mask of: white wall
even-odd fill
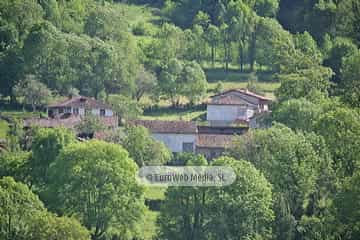
[[[83,108],[79,108],[79,115],[83,116],[84,114],[85,116],[85,109]]]
[[[248,107],[233,105],[208,105],[207,108],[207,120],[210,121],[221,121],[226,122],[233,121],[237,119],[242,119],[246,120],[252,117],[254,113],[254,111],[252,108]]]
[[[210,121],[232,121],[238,118],[238,109],[236,105],[208,105],[207,108],[207,120]]]
[[[98,116],[100,115],[100,109],[92,109],[91,111],[93,115]]]
[[[105,116],[108,117],[112,117],[114,115],[112,110],[108,109],[105,109]]]
[[[190,142],[194,143],[194,149],[195,147],[196,135],[194,134],[182,134],[162,133],[153,133],[152,135],[154,139],[164,143],[172,152],[183,152],[183,143],[190,143]]]

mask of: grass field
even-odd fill
[[[156,236],[158,231],[158,227],[156,223],[159,213],[158,211],[154,211],[147,209],[145,213],[145,216],[143,220],[143,224],[141,226],[141,233],[142,239],[146,240],[150,240],[155,239]],[[145,198],[148,200],[164,200],[165,196],[166,188],[160,187],[149,187],[145,189]]]
[[[163,200],[165,197],[166,188],[160,187],[149,187],[145,189],[145,198],[151,200]]]
[[[7,130],[8,132],[9,127],[7,122],[3,120],[0,120],[0,138],[5,138],[6,136]]]

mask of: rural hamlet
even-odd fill
[[[360,240],[360,0],[0,0],[0,240]]]
[[[191,152],[204,155],[208,159],[212,159],[221,155],[231,143],[234,136],[246,133],[249,128],[254,128],[265,127],[266,125],[259,123],[260,119],[270,112],[269,107],[271,99],[265,97],[254,93],[246,89],[233,89],[213,96],[206,102],[207,106],[206,120],[208,124],[199,125],[193,121],[183,121],[179,120],[175,121],[153,120],[131,120],[126,124],[137,126],[142,126],[148,129],[155,140],[162,142],[174,153]],[[124,116],[117,116],[110,106],[92,98],[81,96],[72,96],[61,102],[52,104],[47,107],[48,118],[36,118],[26,119],[24,123],[24,128],[29,128],[33,126],[44,127],[62,127],[74,129],[88,114],[98,118],[103,126],[107,129],[116,129],[120,126],[118,118]],[[102,133],[95,133],[94,136],[102,136]]]

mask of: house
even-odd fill
[[[129,122],[129,125],[142,126],[148,129],[151,133],[154,139],[164,143],[171,151],[175,153],[186,152],[195,152],[196,143],[197,135],[197,127],[195,122],[187,121],[172,121],[150,120],[134,120]]]
[[[103,126],[110,128],[114,128],[118,126],[118,118],[113,111],[110,106],[92,98],[81,96],[77,96],[75,97],[71,97],[63,101],[53,104],[52,104],[47,107],[48,117],[46,118],[29,118],[24,121],[24,127],[29,128],[33,126],[45,127],[46,128],[63,127],[73,129],[77,125],[83,120],[85,116],[90,115],[98,117]]]
[[[70,113],[70,114],[83,116],[89,113],[95,116],[107,117],[111,117],[115,115],[111,107],[110,106],[92,98],[83,96],[77,96],[73,97],[70,97],[64,101],[53,104],[47,107],[48,117],[54,117],[58,116],[62,114]]]
[[[227,126],[223,127],[197,126],[195,122],[185,121],[171,121],[149,120],[134,120],[129,122],[129,125],[142,126],[148,129],[151,133],[153,138],[165,144],[173,153],[188,152],[192,152],[204,155],[209,160],[218,157],[229,147],[230,147],[234,136],[243,134],[248,131],[248,127],[229,127]]]
[[[207,105],[207,120],[211,126],[228,126],[234,124],[243,124],[248,125],[252,118],[257,114],[264,113],[269,111],[269,104],[271,103],[271,99],[265,97],[254,93],[246,89],[232,89],[216,95],[211,98]]]

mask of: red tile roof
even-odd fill
[[[244,99],[243,99],[239,96],[229,95],[233,92],[238,93],[242,95],[246,95],[258,99],[258,100],[268,102],[273,100],[271,99],[257,94],[250,91],[246,89],[231,89],[211,97],[212,99],[210,103],[209,104],[229,105],[234,104],[232,105],[244,104],[244,101],[249,102],[248,100]],[[219,99],[215,99],[215,97],[220,97]]]
[[[230,95],[222,95],[224,96],[219,96],[219,99],[213,99],[210,103],[210,104],[215,105],[243,105],[245,106],[249,104],[254,105],[254,104],[247,102],[249,101],[244,100],[238,96]]]
[[[82,121],[82,117],[78,115],[72,115],[69,117],[64,119],[60,118],[34,118],[26,119],[24,122],[24,127],[29,127],[36,126],[48,128],[58,127],[73,128],[77,125]],[[117,116],[112,116],[114,117],[99,117],[100,120],[103,125],[107,127],[117,127],[118,125],[118,120]]]
[[[226,148],[231,146],[231,145],[234,135],[213,134],[199,134],[197,137],[197,141],[196,145],[197,147],[206,148]]]
[[[52,104],[48,106],[49,108],[68,107],[75,107],[90,108],[107,109],[111,109],[111,106],[104,103],[93,98],[82,96],[76,96],[71,98],[60,102]]]
[[[197,131],[197,127],[195,122],[187,121],[172,121],[150,120],[133,120],[128,123],[131,125],[140,126],[138,125],[143,126],[153,133],[166,133],[185,134],[195,134]]]

